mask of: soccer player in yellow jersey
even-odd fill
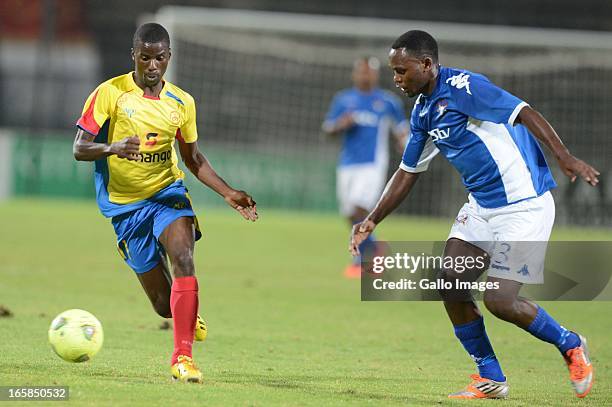
[[[198,288],[193,259],[194,243],[201,235],[183,180],[184,174],[178,167],[174,144],[177,139],[181,157],[187,168],[204,184],[218,193],[247,220],[255,221],[258,217],[254,200],[247,193],[231,188],[212,168],[205,156],[198,150],[195,101],[189,94],[163,79],[171,56],[169,34],[160,24],[148,23],[139,27],[134,34],[132,56],[135,68],[133,72],[113,78],[99,85],[87,99],[81,116],[77,123],[78,129],[73,147],[75,159],[82,161],[95,161],[95,181],[98,205],[104,216],[111,218],[117,237],[117,248],[124,259],[135,272],[154,308],[159,315],[174,319],[174,350],[171,361],[171,371],[174,379],[187,382],[201,382],[202,374],[192,361],[192,346],[194,334],[202,336],[204,327],[198,315]],[[174,276],[172,281],[165,256],[170,259]]]

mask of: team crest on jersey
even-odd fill
[[[444,100],[442,100],[438,102],[436,106],[437,113],[437,117],[436,118],[438,119],[445,113],[446,109],[448,106],[448,101]]]
[[[372,103],[372,107],[374,111],[381,112],[384,110],[384,102],[380,100],[377,100]]]
[[[180,114],[176,111],[172,111],[169,117],[172,124],[177,125],[179,124],[180,120]]]
[[[461,89],[465,88],[467,93],[471,95],[469,77],[470,79],[470,75],[466,75],[465,73],[461,73],[459,74],[454,76],[447,79],[446,82],[447,84],[450,83],[450,85],[457,88],[457,89]]]

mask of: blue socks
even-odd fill
[[[476,363],[481,377],[504,383],[506,379],[502,371],[499,363],[495,355],[485,330],[484,321],[481,316],[477,319],[465,324],[454,326],[455,334],[471,357]]]
[[[552,344],[556,346],[562,354],[565,354],[568,350],[579,346],[581,342],[579,336],[573,332],[569,331],[565,328],[557,323],[543,308],[539,307],[535,318],[526,330],[538,339]]]
[[[455,334],[477,365],[481,377],[490,379],[495,381],[502,382],[506,380],[499,363],[495,355],[485,330],[484,321],[482,317],[465,324],[454,326]],[[578,335],[559,325],[543,308],[539,308],[536,316],[527,329],[532,335],[541,340],[552,344],[556,346],[563,355],[569,350],[580,345],[580,339]]]

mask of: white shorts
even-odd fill
[[[553,226],[555,215],[555,205],[552,195],[549,191],[540,196],[522,201],[500,208],[482,208],[470,194],[468,202],[461,208],[451,230],[448,238],[457,238],[471,243],[485,250],[491,256],[491,263],[488,272],[489,276],[511,280],[529,284],[542,284],[544,280],[544,263],[547,245]]]
[[[345,216],[351,216],[357,207],[370,211],[374,208],[384,188],[387,174],[386,167],[375,164],[368,164],[364,165],[354,165],[337,168],[336,187],[340,213]]]

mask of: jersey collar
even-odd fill
[[[146,96],[144,95],[144,91],[136,84],[133,77],[135,71],[131,71],[128,75],[128,84],[129,88],[137,94],[143,97],[144,98],[154,100],[159,100],[164,93],[166,86],[166,82],[162,77],[162,83],[163,85],[161,91],[160,89],[159,97],[154,97]]]
[[[378,91],[379,88],[375,86],[369,91],[363,91],[358,88],[355,86],[353,86],[353,91],[361,96],[369,97],[370,96],[375,95]]]
[[[434,89],[430,95],[420,94],[420,98],[423,98],[424,100],[436,98],[435,97],[440,93],[441,89],[441,81],[446,69],[443,65],[439,65],[439,69],[438,74],[436,81],[436,85]]]

